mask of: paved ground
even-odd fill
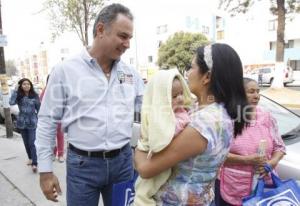
[[[0,201],[1,199],[0,205],[19,206],[27,206],[36,205],[32,203],[30,199],[29,199],[17,188],[15,186],[3,173],[0,173],[0,186],[1,184],[0,191]]]
[[[40,189],[39,182],[39,175],[32,172],[30,167],[26,165],[27,158],[23,143],[21,138],[19,134],[15,133],[13,138],[8,139],[6,136],[5,127],[0,126],[0,206],[65,206],[66,204],[65,194],[66,190],[65,177],[66,177],[65,170],[65,163],[54,162],[54,171],[60,182],[63,194],[59,198],[59,202],[57,203],[51,202],[46,200]],[[103,202],[99,202],[99,206],[103,206]]]
[[[24,205],[50,206],[59,205],[66,205],[64,194],[60,199],[60,203],[53,203],[45,199],[40,189],[39,184],[39,175],[32,172],[30,167],[26,165],[27,158],[26,155],[22,140],[17,134],[16,136],[11,139],[8,139],[4,137],[0,137],[0,172],[1,176],[0,178],[1,188],[0,193],[7,194],[7,195],[0,196],[1,200],[0,205],[6,206],[7,205],[17,205],[15,206]],[[61,187],[65,193],[65,164],[54,163],[55,171],[60,181]],[[0,133],[4,133],[4,128],[0,126]],[[2,187],[2,185],[6,185],[6,187]]]

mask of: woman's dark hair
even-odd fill
[[[246,85],[250,82],[252,82],[259,83],[257,81],[251,78],[245,77],[243,79],[244,85]]]
[[[28,96],[30,98],[37,98],[38,96],[38,95],[34,90],[32,82],[27,78],[22,78],[24,79],[19,80],[18,84],[17,97],[17,102],[18,102],[25,96],[25,92],[23,91],[22,86],[23,82],[28,81],[30,85],[30,88]]]
[[[220,103],[224,103],[224,107],[231,118],[234,122],[234,136],[241,134],[244,127],[248,124],[246,120],[250,118],[249,109],[243,81],[243,70],[241,61],[237,53],[233,48],[226,44],[217,43],[211,45],[211,52],[213,65],[211,69],[211,79],[209,91],[214,95],[216,102]],[[200,73],[204,74],[210,70],[204,60],[204,47],[199,47],[196,52],[196,61],[200,69]]]
[[[48,74],[46,80],[46,84],[48,84],[48,79],[49,81],[50,74]]]

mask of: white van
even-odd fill
[[[272,84],[273,80],[274,80],[275,72],[275,68],[273,67],[265,67],[258,69],[258,82],[264,84]],[[284,85],[289,84],[287,83],[291,83],[294,81],[293,76],[293,71],[291,67],[288,67],[284,69],[283,75],[283,81]]]

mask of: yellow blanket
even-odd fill
[[[175,77],[179,79],[183,87],[184,94],[184,103],[186,107],[189,107],[191,103],[191,95],[187,85],[184,79],[180,74],[176,68],[171,70],[161,70],[153,76],[153,78],[147,84],[144,95],[141,116],[141,137],[138,141],[137,145],[138,149],[148,152],[149,154],[158,152],[165,148],[171,141],[175,132],[176,121],[174,113],[172,109],[172,97],[171,93],[172,89],[172,84]],[[171,174],[171,168],[154,177],[149,179],[144,179],[138,176],[135,186],[136,191],[134,203],[135,206],[148,206],[152,205],[155,206],[155,201],[153,197],[158,191],[161,186],[166,182]]]

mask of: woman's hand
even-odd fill
[[[263,156],[257,154],[254,154],[247,156],[245,159],[246,164],[251,165],[255,167],[263,166],[265,164],[266,160],[267,159]]]
[[[268,164],[270,165],[272,169],[274,169],[285,154],[285,153],[281,151],[277,151],[272,154],[272,158],[269,160],[268,161],[265,157],[265,161],[264,164]],[[257,171],[258,171],[258,173],[262,176],[266,176],[268,174],[265,170],[263,166],[263,165],[259,167]]]

